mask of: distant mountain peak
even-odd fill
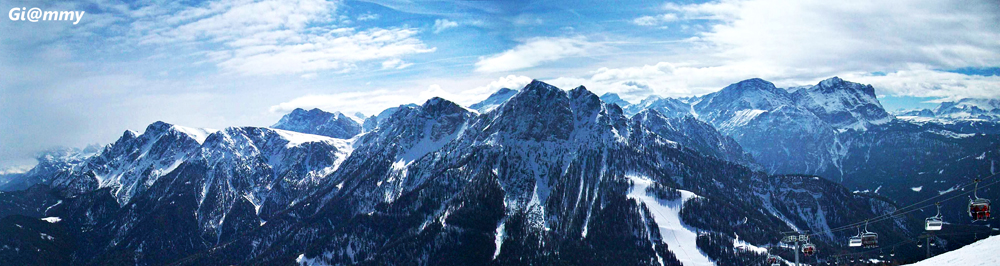
[[[600,99],[605,102],[611,104],[616,104],[623,108],[631,104],[627,101],[622,99],[618,94],[609,92],[600,96]]]
[[[768,81],[764,80],[760,78],[750,78],[752,79],[747,79],[733,84],[723,89],[723,90],[731,88],[734,89],[739,89],[764,88],[775,88],[774,84]]]
[[[828,93],[833,92],[840,90],[846,90],[859,91],[868,96],[873,98],[876,97],[873,86],[847,81],[835,76],[831,78],[824,80],[818,83],[814,88]]]
[[[491,111],[505,102],[519,92],[513,89],[505,88],[501,88],[496,92],[492,94],[484,100],[480,102],[470,105],[469,108],[477,111],[480,113],[486,113]]]
[[[329,112],[316,108],[308,110],[297,108],[291,112],[282,117],[272,128],[280,129],[304,133],[313,134],[343,139],[347,139],[361,133],[363,118],[348,116],[340,112]]]

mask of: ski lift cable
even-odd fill
[[[895,212],[878,216],[867,220],[831,229],[830,232],[835,232],[842,231],[851,227],[859,226],[863,224],[879,222],[920,210],[925,207],[931,206],[935,204],[928,204],[917,206],[917,204],[924,203],[941,196],[949,194],[953,191],[935,196],[899,209]],[[943,202],[951,200],[973,193],[975,191],[964,191],[953,196],[937,202]],[[981,187],[987,187],[1000,184],[1000,180],[999,180]],[[968,187],[970,185],[967,185],[962,188]],[[814,235],[818,235],[818,233],[814,233]],[[910,209],[902,212],[905,209]],[[918,208],[912,208],[916,206]],[[992,177],[997,175],[993,175]]]
[[[859,255],[867,253],[872,253],[878,251],[880,252],[886,249],[893,248],[906,244],[913,242],[916,242],[916,240],[910,239],[907,239],[900,241],[893,244],[889,245],[880,246],[880,247],[868,250],[856,252],[849,253],[845,253],[833,255],[834,257],[839,256],[852,256]]]
[[[959,192],[958,194],[943,200],[935,201],[938,203],[947,201],[976,192],[978,189],[978,183],[984,180],[998,176],[1000,173],[998,173],[979,179],[973,183],[962,186],[957,189],[937,195],[898,209],[892,213],[880,215],[870,219],[830,229],[829,232],[837,232],[852,228],[853,227],[858,227],[864,224],[880,222],[898,216],[907,214],[935,204],[936,203],[920,205],[924,203],[929,202],[937,198],[945,196],[964,189],[975,184],[977,189],[972,191]],[[980,187],[989,187],[1000,183],[1000,180],[999,180]],[[820,232],[815,232],[810,235],[820,235]]]

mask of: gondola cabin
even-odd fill
[[[777,256],[771,255],[770,254],[767,258],[767,264],[769,265],[776,266],[780,266],[780,262],[779,264],[778,261]]]
[[[973,220],[974,221],[987,221],[990,217],[990,202],[988,199],[979,198],[970,201],[969,209],[969,213]]]
[[[937,231],[941,230],[943,226],[943,222],[941,218],[939,217],[930,217],[925,220],[925,230],[928,231]]]
[[[861,236],[862,242],[863,247],[868,248],[874,248],[878,246],[878,236],[876,233],[872,232],[866,232]]]

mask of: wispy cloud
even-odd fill
[[[175,13],[145,17],[133,23],[135,31],[141,36],[140,45],[167,45],[174,44],[216,47],[204,52],[209,60],[224,70],[249,75],[266,75],[293,74],[329,70],[342,72],[356,69],[359,63],[377,60],[392,59],[407,55],[431,52],[435,50],[416,38],[418,30],[406,27],[358,29],[333,25],[336,6],[333,2],[318,0],[302,0],[293,2],[277,1],[265,1],[249,3],[235,0],[210,3],[200,7],[189,7]],[[359,20],[375,19],[375,15],[365,14]]]
[[[818,72],[826,70],[857,71],[891,71],[905,69],[915,64],[944,68],[996,66],[1000,61],[1000,36],[995,23],[1000,20],[1000,6],[988,1],[920,0],[886,2],[872,1],[833,1],[811,0],[796,1],[760,0],[734,1],[726,0],[701,4],[684,5],[668,4],[667,8],[682,13],[684,17],[701,17],[716,20],[711,29],[701,34],[702,39],[717,49],[716,55],[727,59],[751,62],[767,68],[811,68]]]
[[[635,24],[641,26],[656,26],[661,25],[665,23],[676,21],[678,20],[677,15],[672,13],[663,14],[654,16],[644,16],[636,18],[632,21],[634,25]]]
[[[582,37],[566,38],[568,37],[554,37],[552,38],[533,38],[507,51],[492,56],[481,58],[475,65],[476,71],[486,73],[510,71],[528,68],[537,66],[543,63],[554,61],[568,57],[585,55],[593,49],[600,45],[589,42]]]
[[[458,27],[459,25],[457,22],[446,19],[437,19],[434,23],[433,28],[433,32],[435,33],[439,33],[450,28]]]
[[[323,94],[313,94],[299,97],[271,106],[268,110],[272,113],[280,114],[287,113],[297,108],[311,109],[316,108],[329,111],[354,112],[360,112],[366,114],[376,114],[387,108],[398,106],[402,104],[415,103],[419,104],[433,97],[440,97],[464,105],[468,105],[483,100],[501,88],[520,89],[533,79],[525,76],[507,75],[480,86],[474,85],[474,83],[483,84],[482,80],[472,80],[464,81],[446,80],[451,84],[439,83],[430,80],[430,85],[389,89],[383,89]]]
[[[357,92],[348,92],[328,94],[317,94],[302,96],[270,107],[269,111],[273,113],[287,113],[297,108],[311,109],[312,108],[318,108],[329,111],[354,112],[361,112],[367,114],[375,114],[387,108],[396,106],[407,103],[416,103],[416,99],[411,94],[404,91],[393,91],[382,89]]]
[[[383,62],[382,63],[382,69],[403,69],[413,65],[412,63],[408,63],[400,59],[396,58],[385,61]]]
[[[759,77],[773,81],[780,86],[803,85],[836,75],[860,82],[872,83],[882,94],[926,97],[1000,97],[994,77],[970,76],[941,70],[968,67],[997,67],[1000,63],[1000,31],[995,25],[1000,19],[1000,6],[986,2],[911,0],[902,2],[838,1],[721,0],[696,4],[667,3],[661,6],[662,14],[634,19],[632,24],[653,26],[670,21],[697,28],[701,24],[708,25],[697,32],[681,55],[664,55],[660,63],[612,68],[600,68],[590,73],[553,79],[564,86],[586,84],[592,89],[629,94],[633,98],[645,97],[644,92],[670,96],[681,96],[711,92],[727,84],[748,78]],[[635,90],[634,84],[647,84],[651,90]],[[889,74],[873,76],[874,71]]]
[[[364,13],[366,14],[359,15],[357,18],[358,21],[365,21],[376,20],[381,17],[377,14],[369,13]]]

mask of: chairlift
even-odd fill
[[[776,266],[780,266],[780,262],[779,264],[778,261],[777,256],[773,255],[768,255],[767,260],[767,264],[769,265]]]
[[[858,247],[862,246],[862,240],[861,236],[860,227],[858,227],[858,235],[854,236],[849,238],[849,247]]]
[[[943,220],[940,211],[940,203],[936,203],[937,210],[937,214],[934,216],[925,219],[925,230],[930,231],[938,231],[942,229],[943,225]]]
[[[978,190],[978,184],[981,180],[977,179],[974,181],[976,185],[974,192],[974,198],[970,199],[969,210],[969,215],[973,218],[973,222],[980,221],[987,221],[990,217],[990,200],[983,198],[979,198],[977,194]]]
[[[871,232],[867,232],[862,235],[862,239],[863,245],[866,248],[874,248],[878,246],[878,237],[877,233]]]

